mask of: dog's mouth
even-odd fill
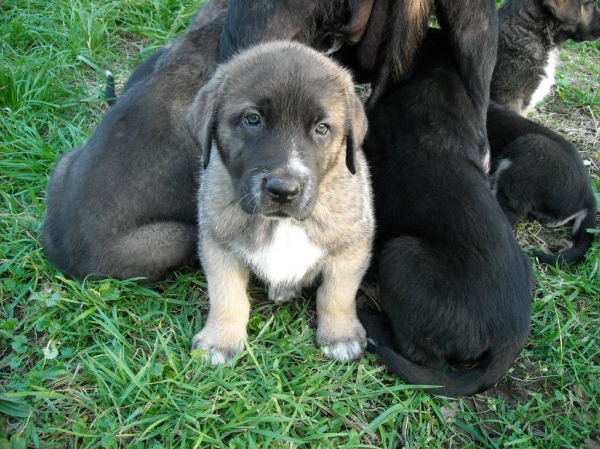
[[[291,215],[281,210],[275,210],[277,211],[263,212],[262,215],[269,218],[289,218],[292,216]]]

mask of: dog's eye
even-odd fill
[[[315,131],[318,134],[322,135],[326,135],[327,134],[329,130],[329,126],[328,125],[324,123],[321,123],[316,126]]]
[[[261,124],[261,117],[257,114],[250,114],[246,116],[245,115],[244,121],[246,125],[251,126],[257,126]]]

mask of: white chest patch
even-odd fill
[[[254,252],[246,252],[244,255],[247,261],[254,271],[265,281],[272,284],[278,284],[282,283],[293,284],[300,282],[307,272],[316,265],[323,255],[323,250],[310,242],[306,233],[303,229],[286,220],[277,223],[272,239],[268,244]]]
[[[555,81],[556,68],[558,63],[559,55],[559,49],[553,49],[548,54],[544,71],[544,73],[540,78],[540,82],[537,88],[532,95],[530,102],[524,108],[523,115],[527,115],[532,109],[548,95]]]

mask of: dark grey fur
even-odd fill
[[[197,92],[209,79],[216,68],[219,41],[224,19],[223,15],[185,34],[158,61],[155,69],[144,82],[136,83],[107,113],[87,143],[62,157],[53,171],[47,193],[48,197],[42,232],[42,242],[48,258],[69,276],[79,278],[88,276],[92,278],[107,277],[126,278],[145,277],[147,281],[156,281],[172,270],[196,260],[197,232],[197,215],[196,196],[200,151],[185,125],[184,117]]]
[[[169,43],[164,46],[153,53],[136,67],[132,72],[123,87],[121,92],[121,96],[125,95],[133,86],[140,82],[146,81],[154,72],[157,66],[160,66],[160,60],[168,51],[173,45],[173,43]],[[200,29],[216,19],[218,15],[227,9],[228,0],[211,0],[199,8],[190,25],[187,30],[188,32]],[[107,72],[107,83],[105,97],[109,105],[113,105],[117,99],[115,88],[115,82],[112,73]]]

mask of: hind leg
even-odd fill
[[[291,286],[285,284],[283,285],[276,285],[270,284],[268,287],[268,299],[278,304],[280,304],[288,302],[295,298],[299,298],[302,294],[302,285],[300,284],[295,285]]]
[[[113,241],[105,252],[100,241],[96,252],[100,253],[99,258],[104,269],[101,274],[121,279],[140,277],[145,277],[145,282],[154,282],[162,278],[171,271],[186,265],[195,261],[197,252],[197,226],[193,224],[176,222],[159,222],[141,226]]]
[[[417,238],[404,236],[393,239],[385,245],[381,253],[379,266],[380,300],[393,332],[391,342],[394,349],[412,362],[435,369],[442,369],[445,364],[449,345],[453,345],[458,339],[455,335],[464,333],[460,314],[452,313],[452,303],[451,290],[455,289],[453,277],[441,259],[444,255],[436,252],[425,242]],[[470,335],[465,326],[464,335]]]

